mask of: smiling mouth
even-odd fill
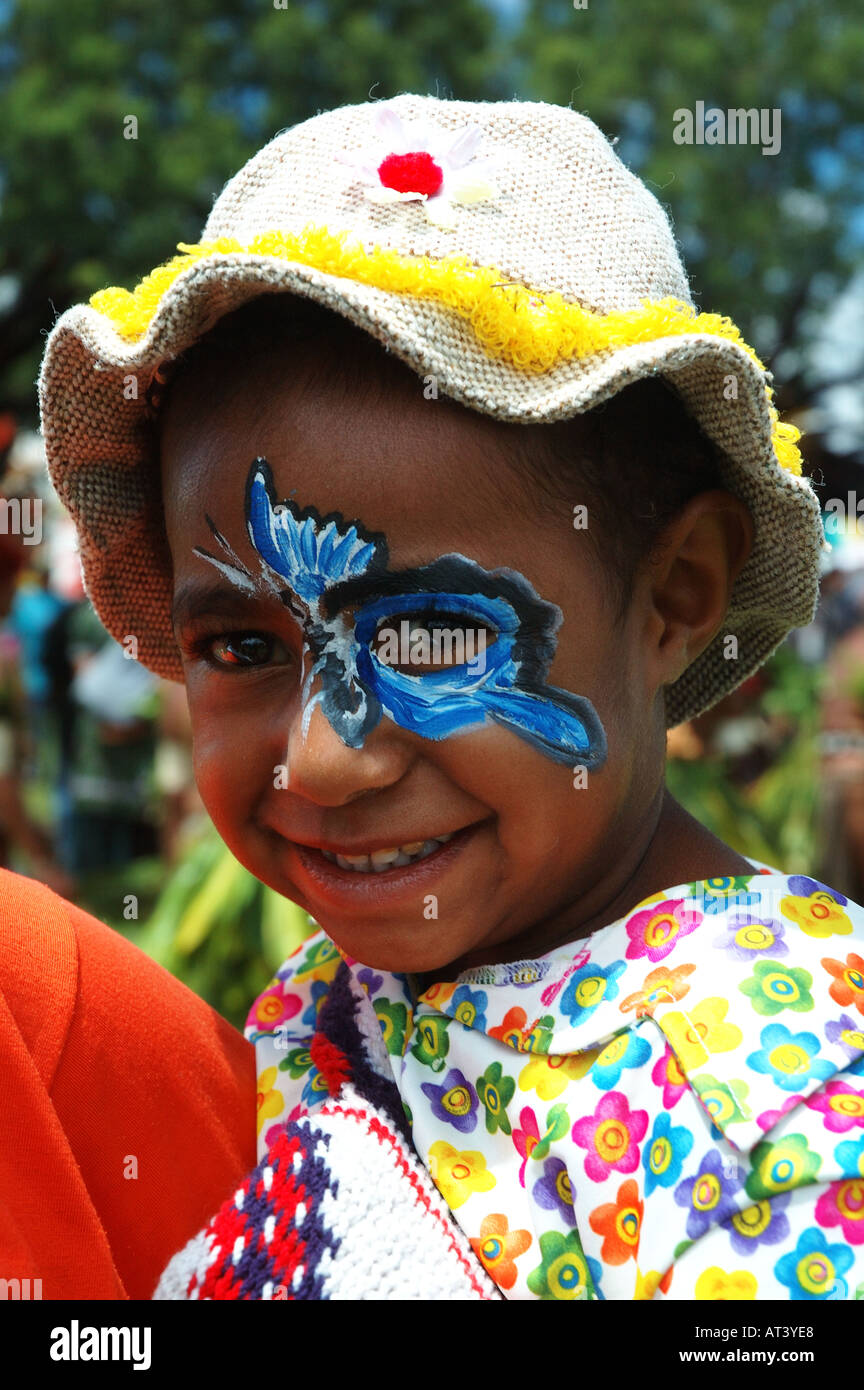
[[[427,839],[408,842],[398,846],[379,849],[368,854],[347,856],[321,849],[320,852],[325,859],[341,868],[358,873],[381,873],[394,868],[404,867],[427,857],[453,838],[454,832]]]
[[[468,851],[488,822],[478,821],[456,830],[427,838],[386,846],[381,845],[364,853],[342,854],[332,840],[327,848],[294,842],[293,849],[302,871],[301,884],[312,900],[320,897],[324,904],[350,912],[364,906],[382,908],[417,892],[444,874]]]

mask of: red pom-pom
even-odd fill
[[[378,167],[378,173],[382,184],[399,192],[413,192],[432,196],[438,192],[443,182],[443,171],[428,152],[421,151],[402,154],[392,154],[386,157]]]

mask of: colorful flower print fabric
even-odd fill
[[[660,892],[591,937],[532,961],[473,969],[415,995],[412,978],[346,961],[361,995],[361,1028],[380,1031],[418,1153],[481,1262],[506,1297],[514,1299],[851,1300],[864,1297],[864,909],[812,878],[763,869],[751,876],[700,881]],[[310,1053],[318,1012],[343,957],[320,932],[286,962],[250,1013],[245,1036],[255,1042],[259,1064],[259,1151],[262,1156],[286,1119],[325,1103],[328,1088]]]

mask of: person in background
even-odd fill
[[[78,603],[55,630],[51,665],[54,676],[54,705],[60,712],[64,762],[63,791],[60,814],[60,843],[64,867],[76,877],[104,869],[119,867],[134,859],[160,852],[153,778],[159,698],[157,678],[124,655],[122,647],[107,635],[87,598]]]
[[[28,773],[34,777],[51,778],[56,774],[56,752],[51,738],[50,715],[50,678],[45,662],[45,635],[64,607],[63,600],[52,590],[50,574],[41,557],[28,548],[26,570],[21,574],[9,612],[8,625],[20,644],[20,671],[26,701],[27,753]]]
[[[5,621],[13,605],[18,577],[25,563],[25,555],[21,542],[11,535],[0,533],[0,865],[8,866],[14,850],[23,851],[32,873],[59,892],[68,892],[72,882],[57,863],[50,836],[30,815],[23,801],[21,788],[22,732],[26,716],[26,699],[20,673],[21,647],[12,627]]]
[[[824,593],[828,595],[822,607],[822,626],[827,636],[824,653],[824,679],[821,697],[821,734],[820,803],[822,859],[818,870],[827,881],[836,882],[843,892],[859,901],[864,893],[864,543],[854,530],[832,541],[832,553],[825,563]]]

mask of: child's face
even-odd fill
[[[239,860],[268,886],[300,903],[347,953],[372,967],[413,972],[530,957],[567,938],[619,887],[622,868],[642,849],[660,788],[665,731],[642,605],[636,601],[616,628],[608,588],[591,545],[565,511],[557,519],[532,506],[503,454],[506,426],[441,399],[425,400],[422,380],[395,369],[392,390],[345,391],[327,380],[326,365],[285,353],[179,380],[164,421],[162,452],[166,526],[173,559],[175,596],[193,593],[176,622],[192,719],[196,781],[217,830]],[[283,525],[268,510],[287,499],[298,513],[314,507],[312,541],[335,512],[334,540],[353,523],[361,537],[374,532],[375,563],[393,594],[391,628],[418,622],[430,588],[447,591],[446,626],[455,626],[455,600],[500,583],[505,605],[520,590],[562,610],[558,633],[541,603],[521,647],[523,676],[508,662],[494,680],[454,683],[438,666],[383,671],[353,646],[354,621],[368,597],[331,612],[308,554],[298,560],[294,588],[283,570],[270,590],[261,580],[262,537]],[[443,837],[455,838],[426,857],[378,872],[340,867],[320,851],[354,856]],[[270,501],[258,477],[256,546],[248,533],[245,510],[251,464],[261,456],[273,472]],[[571,740],[580,712],[591,750],[607,746],[596,767],[579,774]],[[454,554],[465,559],[404,580],[393,573],[427,566]],[[475,639],[494,666],[496,634],[491,622]],[[543,642],[554,655],[543,672]],[[203,595],[220,588],[218,603]]]

